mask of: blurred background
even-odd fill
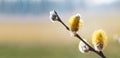
[[[75,38],[70,36],[70,32],[67,31],[61,24],[57,22],[53,23],[49,20],[49,12],[52,10],[56,10],[61,19],[68,25],[68,21],[70,17],[71,16],[77,14],[75,13],[80,13],[81,15],[81,19],[83,19],[84,23],[84,24],[83,28],[79,31],[80,36],[83,38],[87,39],[87,40],[92,46],[91,42],[92,34],[94,30],[101,29],[105,30],[107,34],[108,38],[107,45],[103,51],[107,58],[120,58],[120,54],[119,56],[120,50],[120,1],[118,0],[0,0],[0,58],[82,58],[100,58],[99,56],[92,52],[86,54],[82,54],[78,49],[79,39]]]

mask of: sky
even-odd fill
[[[77,10],[91,10],[96,11],[94,10],[99,10],[99,8],[102,9],[108,9],[106,8],[111,9],[115,9],[113,8],[118,9],[120,8],[120,1],[118,0],[73,0],[75,1],[71,0],[0,0],[0,14],[42,14],[47,13],[51,10],[55,9],[61,11],[67,12]]]

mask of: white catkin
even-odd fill
[[[79,50],[81,53],[85,53],[89,52],[89,47],[81,41],[80,40],[79,46]],[[83,40],[87,42],[84,38]]]
[[[55,10],[51,11],[50,12],[50,16],[49,17],[51,22],[53,22],[58,21],[57,17],[58,19],[56,12],[55,14]]]

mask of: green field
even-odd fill
[[[76,43],[77,44],[73,44],[63,45],[64,46],[60,45],[61,46],[54,45],[39,45],[38,43],[38,46],[33,46],[35,45],[29,46],[22,46],[11,44],[4,44],[0,45],[0,58],[100,58],[99,56],[92,52],[85,54],[81,54],[83,53],[79,52],[78,48],[78,44]],[[106,48],[104,51],[104,55],[105,54],[107,58],[118,58],[120,57],[119,52],[120,54],[120,50],[119,47],[120,49],[120,44],[113,42],[111,42]]]

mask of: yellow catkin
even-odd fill
[[[77,32],[79,29],[79,27],[80,29],[82,25],[81,22],[82,22],[80,18],[80,16],[81,15],[77,14],[73,16],[72,15],[69,21],[69,26],[71,31],[73,32]]]
[[[92,37],[92,43],[97,51],[102,51],[105,45],[106,45],[106,41],[107,37],[105,32],[101,29],[94,31]]]

